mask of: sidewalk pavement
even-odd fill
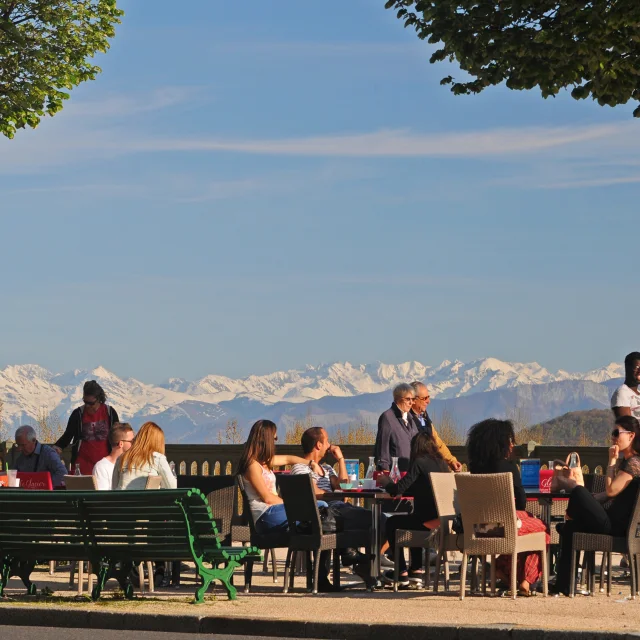
[[[5,598],[0,601],[0,620],[5,624],[160,630],[325,638],[369,638],[400,634],[403,640],[438,638],[444,640],[523,638],[570,638],[572,629],[591,632],[574,637],[600,639],[617,637],[640,638],[640,600],[629,600],[628,580],[614,580],[612,595],[578,596],[574,599],[533,597],[514,600],[502,597],[467,596],[463,602],[457,598],[457,582],[452,583],[454,591],[442,596],[416,589],[394,593],[391,589],[370,593],[361,588],[349,587],[342,593],[312,595],[305,592],[305,577],[297,577],[294,592],[282,594],[283,566],[280,562],[278,583],[274,584],[270,575],[254,570],[254,591],[250,594],[242,593],[242,574],[237,575],[238,597],[237,601],[228,601],[223,589],[217,586],[204,605],[192,606],[195,582],[193,573],[183,574],[183,585],[179,590],[166,588],[126,601],[116,595],[117,582],[110,581],[99,602],[75,601],[75,591],[68,587],[68,569],[62,568],[53,576],[49,576],[48,569],[40,566],[32,576],[39,590],[50,590],[54,595],[28,597],[20,580],[12,579],[8,584]],[[359,579],[345,571],[342,576],[343,581],[361,585]]]

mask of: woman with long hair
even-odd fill
[[[317,464],[309,462],[302,457],[287,455],[275,455],[275,444],[277,440],[277,427],[275,423],[269,420],[258,420],[252,427],[240,459],[238,467],[238,475],[243,477],[247,496],[256,531],[262,533],[286,530],[288,526],[283,500],[277,495],[275,476],[273,472],[273,467],[286,465],[301,464],[311,466],[314,471],[319,472],[320,470]]]
[[[391,481],[385,487],[390,495],[405,495],[414,497],[414,513],[403,515],[396,515],[387,519],[385,530],[390,552],[394,554],[396,533],[397,529],[418,530],[426,530],[439,526],[439,522],[433,522],[438,516],[429,473],[441,473],[448,472],[449,468],[431,434],[426,431],[421,431],[412,438],[408,473],[397,484]],[[408,571],[404,554],[400,554],[399,565],[399,586],[407,586],[412,582],[419,585],[425,576],[422,567],[422,548],[410,548],[410,567]],[[393,569],[384,574],[383,578],[386,583],[393,583]]]
[[[556,583],[549,588],[551,593],[568,595],[570,590],[570,581],[576,577],[571,575],[571,565],[573,534],[579,532],[620,536],[626,536],[627,531],[637,495],[640,475],[640,422],[631,415],[624,415],[617,418],[611,435],[612,443],[609,453],[605,492],[594,495],[581,486],[575,487],[571,492],[566,513],[566,522],[559,524],[557,529],[561,536],[561,555],[558,563]],[[612,500],[606,510],[601,503]]]
[[[161,476],[161,488],[177,488],[177,480],[172,471],[165,455],[165,438],[162,429],[156,424],[152,422],[147,422],[141,426],[130,449],[120,456],[114,468],[112,485],[113,489],[145,489],[148,476]]]
[[[85,475],[91,475],[95,464],[110,453],[109,436],[110,430],[114,424],[119,422],[118,415],[114,408],[106,404],[106,394],[103,388],[94,380],[89,380],[83,386],[83,406],[77,408],[71,413],[65,432],[53,446],[60,455],[63,449],[72,444],[71,464],[73,470],[74,464],[79,464],[81,473]]]
[[[516,443],[513,425],[510,420],[487,419],[472,426],[468,433],[467,442],[468,468],[472,474],[512,473],[516,511],[521,524],[518,530],[518,535],[547,531],[544,523],[526,512],[526,494],[523,488],[519,469],[516,463],[510,460]],[[533,595],[530,586],[539,580],[542,574],[542,562],[540,553],[518,553],[517,566],[518,594],[522,596]],[[501,555],[496,558],[496,575],[504,584],[510,584],[511,566],[511,556]],[[547,534],[547,545],[551,540]]]

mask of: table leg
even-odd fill
[[[551,535],[551,501],[543,498],[539,499],[539,503],[541,507],[541,519],[546,526]],[[549,552],[547,554],[547,558],[548,570],[547,575],[551,577],[552,567],[552,557],[551,548],[549,548]]]
[[[377,580],[380,573],[380,551],[381,547],[380,532],[381,503],[373,499],[371,508],[372,516],[372,579]]]

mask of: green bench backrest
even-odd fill
[[[48,492],[4,491],[0,488],[0,553],[22,548],[36,540],[47,545],[63,543],[82,547],[86,540],[93,547],[97,546],[104,552],[124,557],[138,546],[145,546],[145,558],[150,552],[157,553],[157,559],[190,555],[188,529],[194,535],[196,552],[202,546],[219,547],[219,541],[214,537],[217,531],[204,496],[196,489],[94,492],[90,491],[62,491]],[[185,519],[186,510],[188,525]]]

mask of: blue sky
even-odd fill
[[[636,226],[640,173],[638,123],[631,117],[632,105],[611,109],[564,95],[545,101],[535,92],[515,93],[499,86],[472,97],[455,97],[438,82],[451,68],[428,64],[429,48],[384,9],[384,0],[325,0],[321,3],[249,0],[241,4],[190,0],[188,12],[165,0],[120,0],[126,14],[97,80],[77,88],[61,114],[0,144],[2,311],[0,365],[34,362],[57,371],[103,365],[122,375],[157,382],[173,375],[192,379],[210,372],[238,376],[337,360],[401,362],[412,358],[426,363],[491,356],[514,361],[537,361],[551,369],[584,370],[622,359],[625,353],[639,348],[631,330],[640,309],[631,239]]]

